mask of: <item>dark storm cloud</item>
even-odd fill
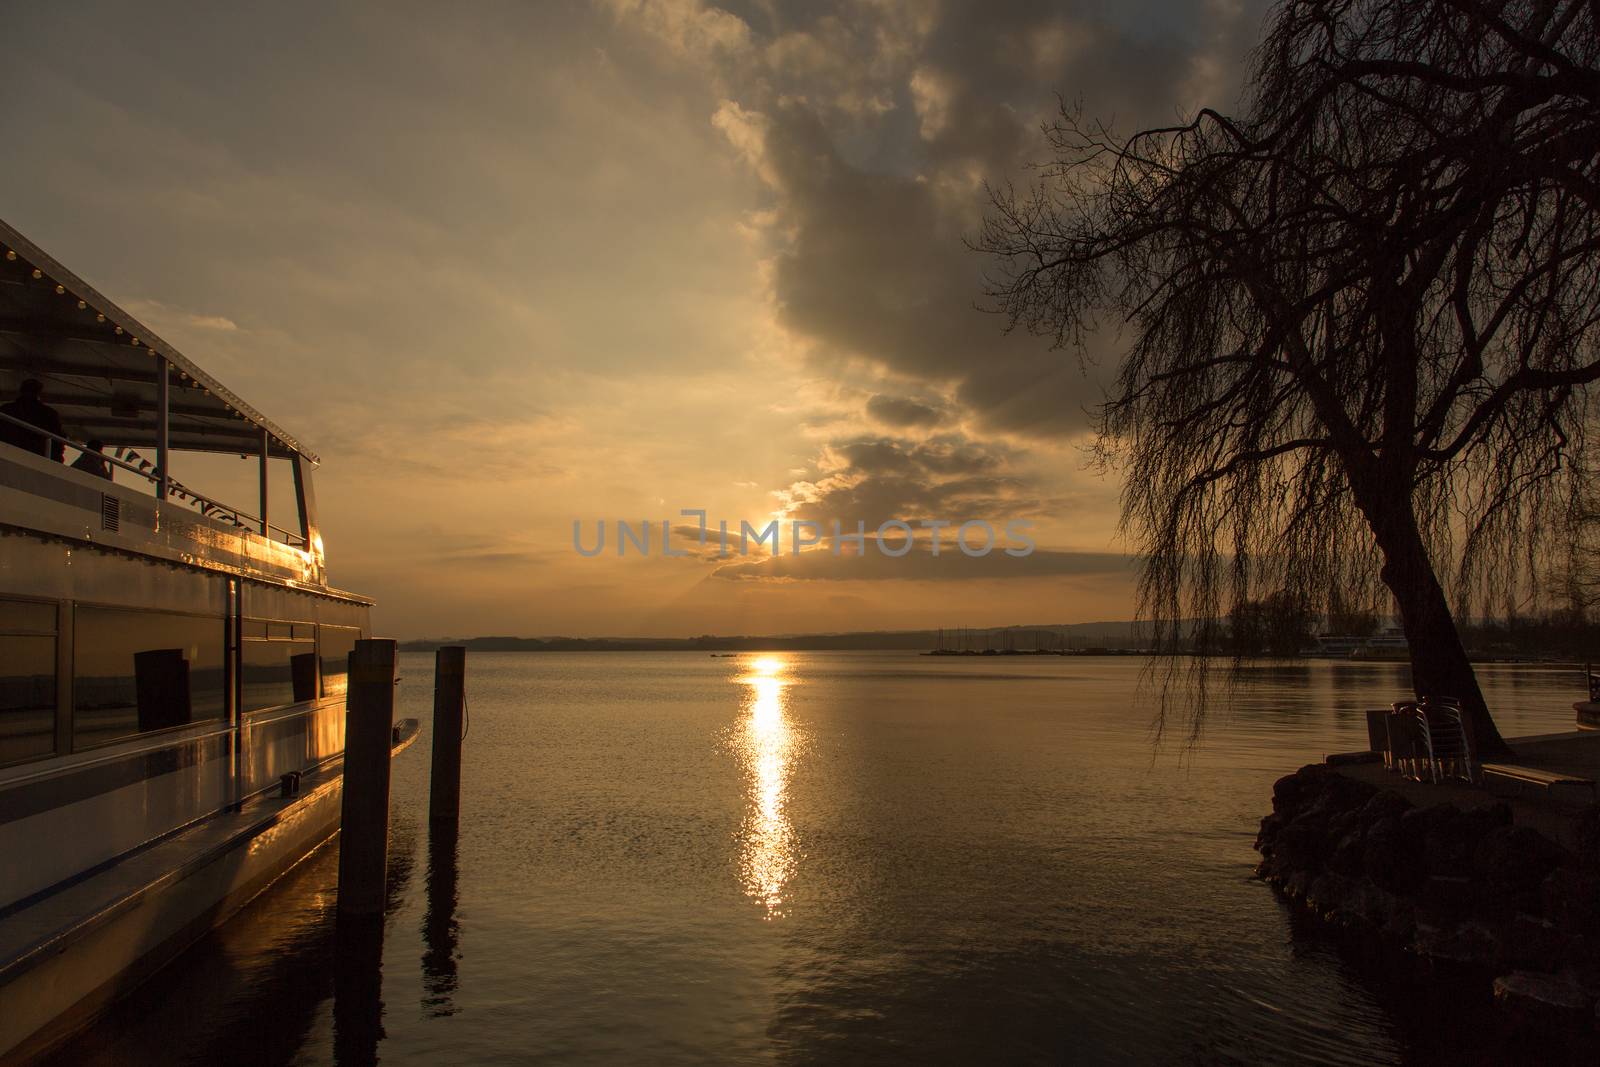
[[[945,434],[918,441],[889,437],[862,437],[836,443],[833,449],[848,460],[852,469],[870,473],[890,473],[925,472],[938,475],[975,475],[996,470],[1010,458],[1011,452],[1004,446],[991,442],[975,441],[958,434]]]
[[[913,398],[879,394],[875,394],[868,400],[866,408],[868,415],[880,423],[899,429],[930,427],[937,424],[944,418],[944,413],[938,408]]]
[[[825,549],[728,564],[714,570],[712,577],[728,580],[759,581],[873,581],[896,580],[944,581],[1075,576],[1124,578],[1131,573],[1131,561],[1123,554],[1038,550],[1027,556],[1009,556],[1000,544],[983,556],[967,556],[954,544],[952,531],[944,531],[939,556],[933,556],[930,544],[919,540],[912,551],[901,557],[887,556],[869,539],[865,552],[858,555],[835,554]],[[895,552],[900,550],[900,542],[891,536],[885,543]],[[976,552],[981,536],[974,531],[970,543]]]
[[[981,290],[981,263],[961,242],[976,219],[970,212],[954,209],[923,179],[896,174],[872,173],[852,166],[839,155],[816,112],[791,104],[774,115],[767,139],[767,163],[785,194],[792,238],[777,258],[775,289],[780,319],[790,330],[849,353],[868,357],[896,374],[931,383],[955,383],[958,396],[984,424],[1003,429],[1048,432],[1082,428],[1082,411],[1096,393],[1071,360],[1044,350],[1034,338],[1001,335],[1002,321],[974,309]]]
[[[1044,153],[1037,126],[1053,114],[1057,94],[1125,130],[1173,120],[1202,101],[1229,108],[1237,92],[1239,62],[1259,23],[1261,4],[1216,0],[1200,4],[1131,3],[1112,11],[1091,3],[950,3],[942,5],[753,4],[727,6],[748,23],[764,64],[730,80],[737,105],[764,120],[763,172],[777,195],[780,218],[774,289],[780,320],[790,330],[821,344],[825,356],[840,353],[871,360],[899,376],[949,387],[980,428],[1044,436],[1081,431],[1101,389],[1066,353],[1051,352],[1036,338],[1002,335],[1000,319],[978,312],[984,263],[962,243],[980,221],[985,201],[981,183],[1018,177]],[[1116,361],[1113,341],[1097,344],[1103,363]]]
[[[1029,480],[1013,472],[1013,451],[995,442],[976,441],[959,434],[946,434],[919,441],[885,436],[864,436],[833,443],[809,478],[794,482],[783,494],[787,517],[829,524],[836,519],[850,528],[859,520],[871,529],[888,520],[942,519],[957,522],[977,518],[998,523],[1039,513],[1045,507]]]

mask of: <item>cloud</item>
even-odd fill
[[[765,168],[766,142],[769,125],[765,116],[745,109],[733,100],[723,100],[711,118],[711,125],[721,132],[742,158],[769,182],[776,179]]]
[[[879,394],[875,394],[868,400],[866,408],[867,414],[882,424],[899,429],[926,427],[938,424],[944,417],[944,412],[939,408],[912,398]]]
[[[954,531],[943,531],[940,555],[934,556],[929,542],[920,539],[906,555],[894,558],[881,552],[870,537],[865,552],[849,555],[821,549],[725,564],[714,571],[713,578],[746,581],[960,581],[1054,577],[1127,577],[1133,572],[1130,558],[1122,554],[1038,549],[1026,556],[1008,556],[1000,539],[1004,532],[996,528],[997,544],[984,556],[967,556],[954,543]],[[970,545],[976,552],[982,540],[977,530],[970,534]],[[891,536],[885,543],[898,552],[901,544]]]
[[[864,435],[830,442],[805,474],[777,494],[785,518],[830,523],[836,519],[849,526],[860,520],[872,529],[889,520],[945,519],[958,522],[977,517],[996,523],[1038,513],[1045,506],[1030,478],[1014,468],[1015,451],[1000,442],[975,440],[958,433],[947,433],[920,440],[883,435]]]
[[[657,37],[682,56],[696,60],[736,56],[750,46],[749,27],[734,14],[696,0],[603,0],[602,7],[608,8],[618,22],[631,22]]]
[[[750,48],[738,64],[718,67],[718,86],[728,94],[711,121],[774,195],[770,240],[773,312],[787,331],[812,343],[818,364],[837,374],[839,359],[863,361],[902,379],[930,384],[951,397],[976,430],[1046,437],[1081,434],[1101,393],[1101,377],[1035,338],[1004,335],[1001,321],[978,310],[984,264],[962,241],[980,222],[986,201],[982,183],[1021,175],[1045,153],[1036,128],[1053,113],[1058,93],[1123,126],[1167,121],[1226,92],[1246,40],[1239,28],[1254,25],[1240,0],[1211,0],[1199,8],[1159,5],[1161,19],[1105,11],[1089,3],[987,4],[969,0],[932,7],[913,4],[770,4],[749,12]],[[1115,367],[1117,339],[1106,336],[1092,346],[1097,365]]]
[[[239,331],[239,325],[225,315],[203,313],[172,306],[158,301],[146,299],[131,299],[122,304],[126,310],[160,333],[168,335],[177,335],[186,330],[211,331],[230,333]]]
[[[977,193],[950,205],[936,182],[927,175],[870,172],[853,166],[841,155],[817,113],[791,102],[770,115],[760,170],[771,174],[782,196],[788,237],[776,252],[773,288],[778,320],[790,330],[822,345],[825,354],[842,354],[872,362],[893,375],[938,387],[954,384],[956,397],[983,429],[1062,435],[1084,428],[1083,410],[1098,393],[1072,360],[1046,350],[1035,338],[1003,335],[1001,321],[977,310],[983,264],[963,245],[963,237],[979,220]]]

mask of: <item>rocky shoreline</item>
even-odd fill
[[[1565,848],[1536,830],[1515,823],[1506,804],[1464,810],[1451,804],[1415,805],[1398,793],[1347,776],[1328,764],[1312,764],[1274,783],[1273,812],[1262,820],[1256,846],[1262,857],[1256,875],[1335,931],[1402,957],[1425,972],[1481,984],[1509,1026],[1564,1032],[1587,1044],[1600,1032],[1600,807],[1574,814],[1576,849]]]

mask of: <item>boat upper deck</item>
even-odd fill
[[[0,491],[11,497],[0,522],[17,530],[38,532],[266,580],[313,587],[332,595],[360,599],[328,587],[311,476],[319,458],[306,445],[278,426],[146,326],[0,219],[0,402],[0,426]],[[171,477],[175,451],[253,457],[258,491],[250,509],[214,498]],[[293,514],[269,514],[269,469],[283,466],[294,497]],[[43,396],[30,407],[25,394],[31,389]]]
[[[153,449],[159,445],[155,410],[160,370],[166,370],[170,393],[166,431],[170,448],[237,453],[259,449],[264,433],[272,456],[302,456],[316,464],[317,456],[135,318],[55,260],[4,221],[0,220],[0,382],[14,387],[24,378],[49,375],[52,405],[60,409],[65,422],[109,443]]]

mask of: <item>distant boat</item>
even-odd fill
[[[1407,658],[1409,654],[1409,644],[1399,627],[1387,627],[1378,634],[1364,635],[1325,634],[1317,637],[1315,647],[1306,654],[1324,658],[1390,660]]]

